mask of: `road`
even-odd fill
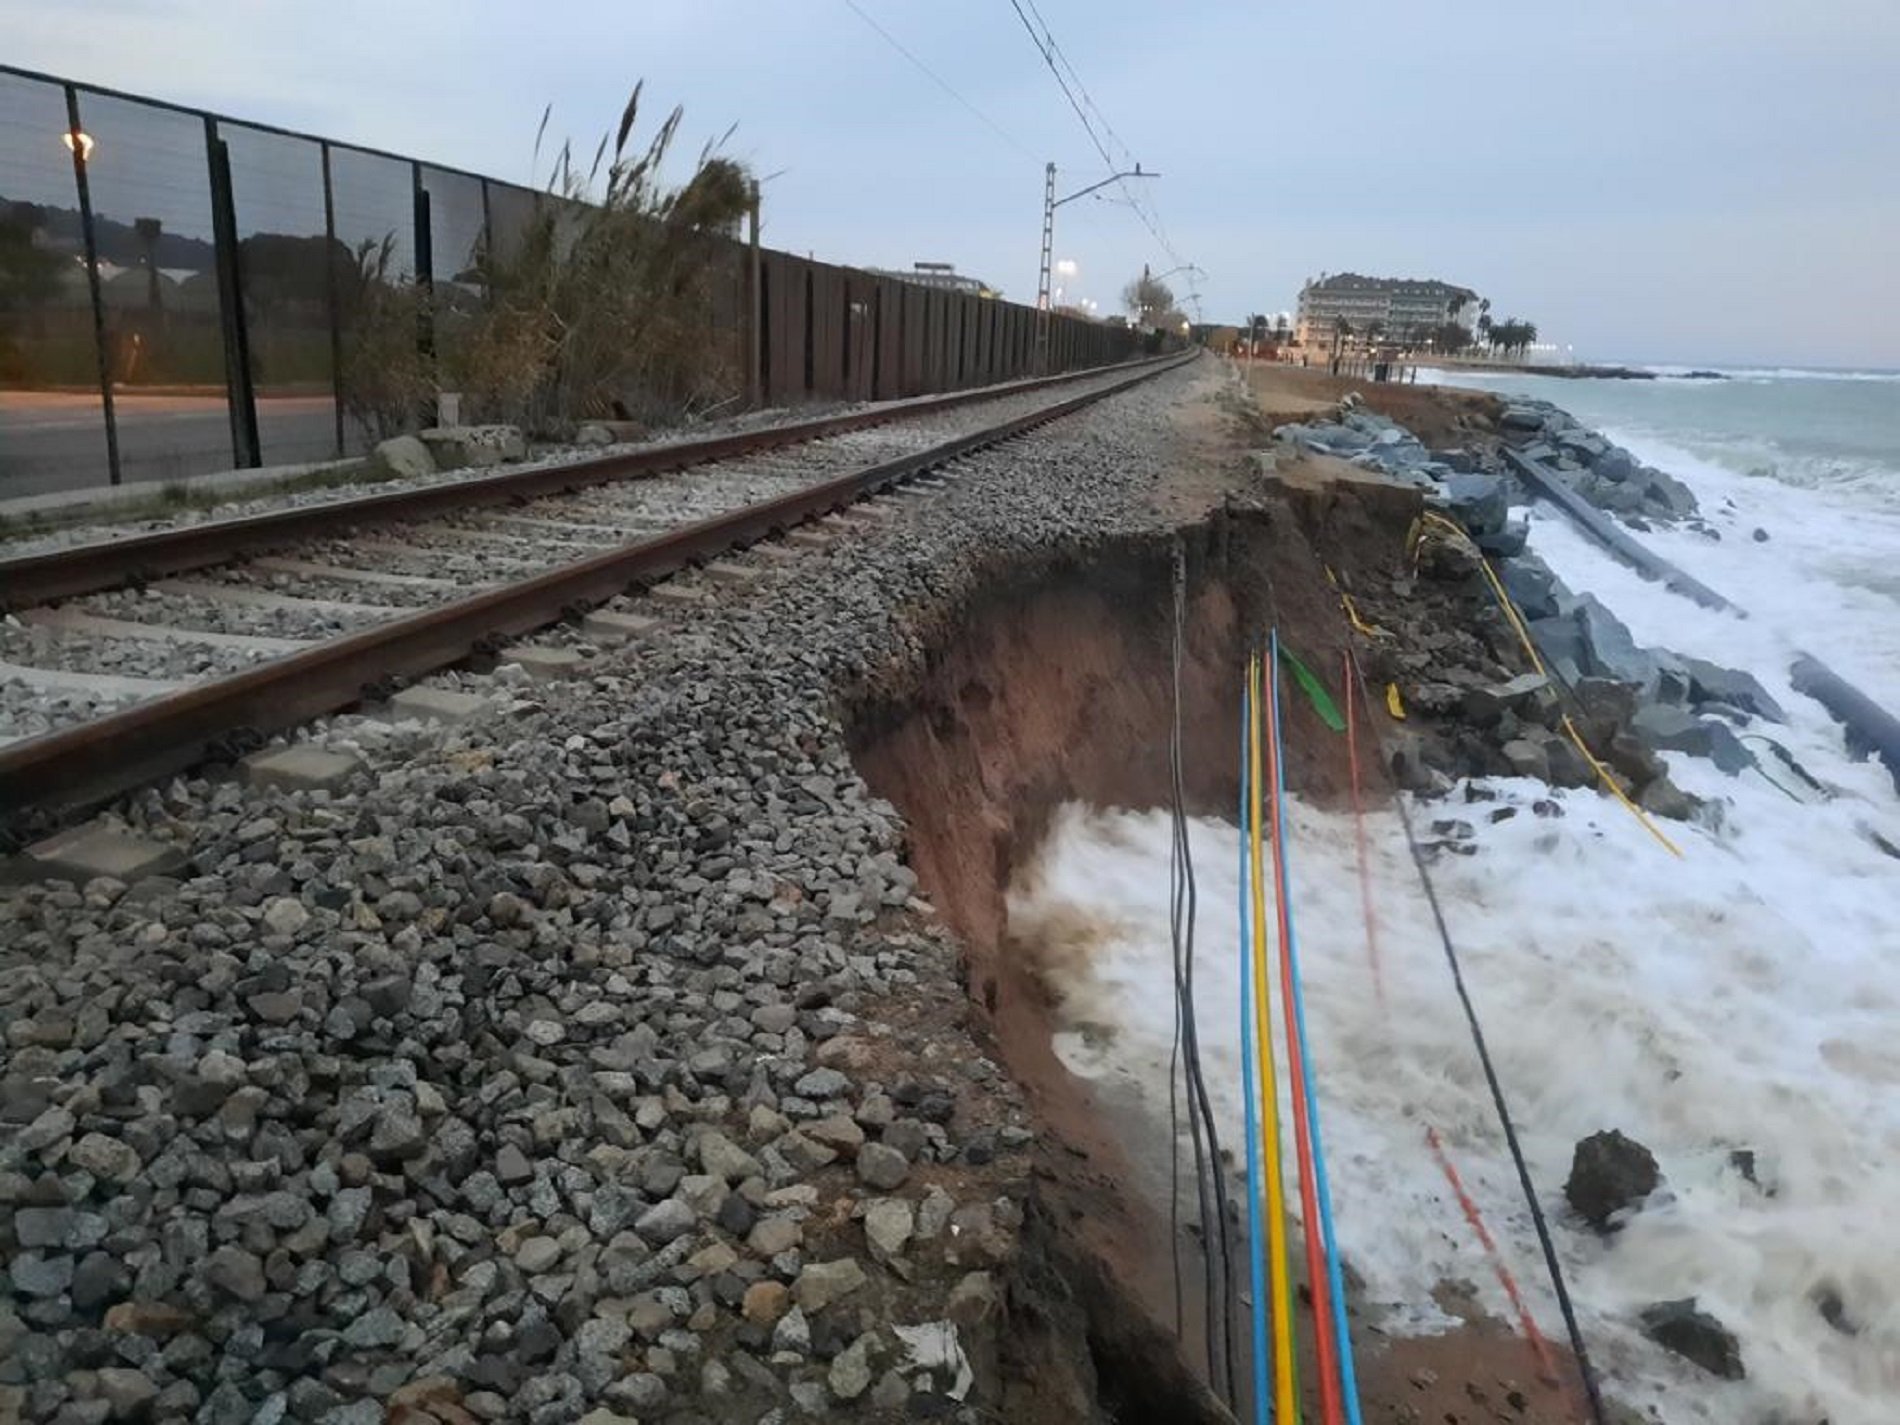
[[[0,499],[105,485],[109,480],[101,401],[93,395],[37,392],[0,392]],[[233,468],[227,402],[222,397],[118,394],[114,393],[123,478],[126,483],[164,482]],[[279,465],[320,461],[334,457],[333,403],[329,397],[259,398],[257,406],[265,465]]]

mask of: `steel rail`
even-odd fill
[[[0,831],[15,841],[167,775],[260,742],[271,733],[362,702],[376,690],[450,666],[505,640],[578,614],[629,590],[868,498],[938,466],[1055,420],[1193,359],[1191,355],[1144,363],[1122,379],[948,442],[563,565],[527,579],[414,613],[79,725],[0,747]]]
[[[36,555],[0,560],[0,613],[175,575],[364,524],[412,521],[459,510],[520,503],[619,480],[640,478],[778,448],[1128,370],[1142,370],[1176,358],[1166,357],[1010,382],[751,431],[455,481],[208,522],[144,535],[101,540]]]

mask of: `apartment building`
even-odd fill
[[[1299,294],[1296,325],[1297,339],[1303,344],[1328,344],[1343,317],[1356,335],[1364,336],[1375,322],[1385,337],[1401,340],[1408,332],[1422,333],[1452,320],[1472,329],[1479,313],[1479,295],[1471,289],[1433,279],[1400,279],[1368,277],[1353,273],[1323,275],[1306,283]]]

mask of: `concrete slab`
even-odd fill
[[[582,635],[600,641],[625,641],[645,634],[661,626],[659,620],[646,616],[609,610],[597,610],[584,616],[581,625]]]
[[[174,875],[186,866],[186,855],[173,845],[143,838],[96,820],[77,826],[25,848],[24,859],[45,876],[82,883],[102,876],[130,883],[145,877]]]
[[[200,598],[223,604],[284,610],[333,617],[391,617],[410,611],[398,606],[305,598],[284,594],[248,589],[234,585],[186,579],[165,579],[149,586],[163,593]]]
[[[18,681],[37,691],[53,693],[76,692],[112,699],[153,697],[191,686],[188,680],[155,679],[111,674],[90,674],[25,666],[0,661],[0,681]]]
[[[541,680],[553,680],[573,676],[583,671],[588,660],[573,650],[554,646],[532,645],[516,645],[502,649],[497,656],[498,663],[519,665],[534,678]]]
[[[92,615],[63,606],[23,610],[17,616],[23,623],[81,635],[148,642],[231,648],[271,655],[290,653],[310,646],[309,641],[267,636],[232,634],[179,628],[172,625],[156,624]]]
[[[262,557],[249,561],[249,567],[267,572],[306,576],[340,581],[437,590],[455,590],[467,587],[455,580],[431,576],[420,576],[332,565],[318,562],[274,557]]]
[[[640,537],[636,534],[616,527],[513,515],[489,515],[489,522],[506,530],[518,530],[528,534],[560,539],[565,541],[610,547]]]
[[[801,551],[782,544],[762,543],[752,547],[748,552],[753,556],[772,563],[783,564],[798,561],[803,557]]]
[[[697,587],[667,582],[654,586],[648,593],[648,597],[662,605],[678,607],[701,607],[707,602],[708,595],[706,591]]]
[[[458,558],[479,559],[485,564],[505,569],[536,570],[548,567],[550,560],[535,558],[523,558],[499,552],[507,543],[498,535],[487,540],[454,540],[454,549],[387,539],[360,538],[352,540],[350,546],[353,551],[387,554],[401,558]]]
[[[836,517],[843,519],[868,523],[884,523],[900,518],[900,512],[890,505],[867,502],[860,502],[849,507]]]
[[[337,790],[361,764],[361,759],[353,754],[338,752],[307,744],[300,745],[250,755],[241,761],[242,774],[247,784],[259,787],[275,787],[287,790]]]
[[[52,522],[76,522],[86,519],[107,519],[128,509],[140,513],[169,488],[179,485],[195,494],[213,493],[236,500],[268,494],[303,476],[343,470],[362,462],[351,459],[234,470],[165,481],[164,486],[148,481],[45,492],[0,500],[0,518],[17,519],[38,515]],[[338,497],[347,497],[351,492],[339,489]]]
[[[765,571],[757,566],[723,561],[715,561],[706,565],[703,572],[710,578],[722,584],[741,587],[750,587],[759,583],[764,577]]]
[[[818,528],[802,528],[791,531],[786,537],[786,543],[805,549],[828,549],[835,543],[835,535]]]
[[[392,719],[410,719],[446,723],[459,723],[472,720],[487,711],[491,705],[490,700],[481,696],[450,689],[419,686],[403,690],[390,699],[388,705]]]

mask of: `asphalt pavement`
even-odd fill
[[[0,499],[106,485],[109,475],[101,402],[96,395],[0,391]],[[222,397],[116,394],[115,408],[124,483],[160,483],[234,468],[227,402]],[[264,463],[269,466],[321,461],[335,456],[333,402],[329,397],[259,398],[257,406]]]

